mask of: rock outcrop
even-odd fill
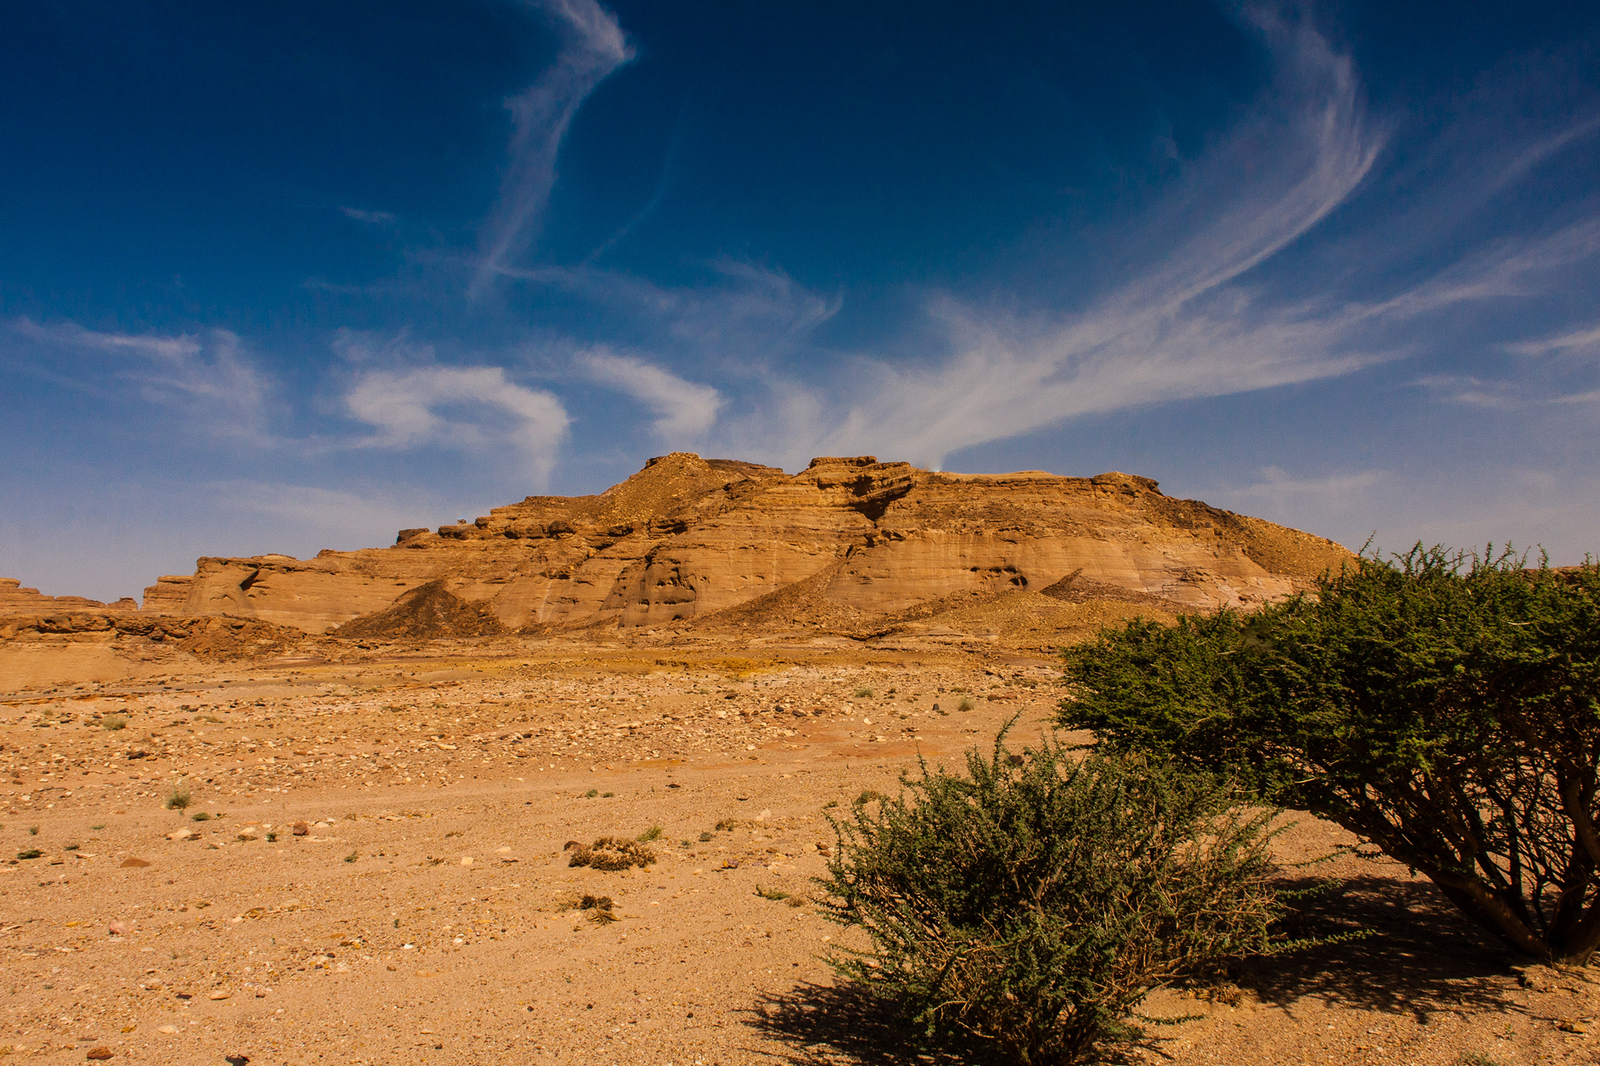
[[[474,638],[506,634],[507,630],[486,604],[467,602],[449,592],[440,578],[404,593],[387,609],[357,618],[333,629],[331,636],[344,639],[415,639]]]
[[[101,610],[63,612],[41,616],[15,616],[0,622],[0,642],[41,645],[161,646],[187,652],[209,662],[248,658],[281,652],[308,639],[302,630],[242,618],[150,616],[135,612]]]
[[[1034,471],[996,475],[943,474],[870,457],[818,458],[796,475],[756,464],[677,453],[651,460],[638,474],[594,497],[529,497],[469,523],[401,531],[393,547],[321,554],[306,561],[279,555],[201,559],[194,575],[163,577],[145,592],[144,612],[255,618],[317,634],[389,608],[404,594],[434,581],[462,600],[486,605],[509,628],[641,627],[716,617],[758,600],[780,604],[786,589],[859,618],[895,616],[934,600],[966,594],[1027,590],[1070,600],[1096,595],[1145,597],[1174,606],[1200,608],[1257,603],[1289,594],[1353,556],[1332,541],[1161,493],[1153,480],[1115,472],[1084,479]]]
[[[0,617],[32,616],[62,611],[103,613],[139,610],[139,604],[131,598],[124,598],[111,604],[76,596],[43,596],[38,589],[22,587],[19,579],[0,578]]]

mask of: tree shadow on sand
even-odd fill
[[[889,1066],[962,1066],[999,1063],[992,1048],[974,1041],[964,1046],[943,1045],[937,1048],[922,1046],[908,1021],[858,985],[845,981],[835,985],[805,983],[787,993],[763,997],[745,1023],[770,1038],[791,1048],[789,1052],[767,1052],[776,1061],[799,1066],[844,1066],[861,1062]]]
[[[1364,873],[1307,896],[1294,908],[1284,926],[1291,938],[1329,939],[1342,933],[1364,930],[1369,934],[1361,939],[1321,944],[1268,957],[1252,959],[1238,966],[1234,981],[1264,1002],[1286,1007],[1305,997],[1364,1010],[1411,1014],[1423,1022],[1434,1010],[1506,1010],[1503,980],[1517,961],[1502,943],[1477,930],[1428,882]],[[1318,879],[1284,882],[1283,889],[1315,890]]]
[[[1361,939],[1321,944],[1241,963],[1232,976],[1236,984],[1264,1002],[1287,1008],[1312,997],[1333,1005],[1389,1013],[1408,1013],[1425,1022],[1434,1011],[1503,1011],[1519,1009],[1504,998],[1505,980],[1518,960],[1499,941],[1478,932],[1427,882],[1363,873],[1308,896],[1291,912],[1284,929],[1294,939],[1325,939],[1361,929],[1370,934]],[[950,1066],[998,1062],[992,1046],[975,1041],[963,1047],[930,1048],[920,1044],[908,1022],[858,987],[844,981],[836,985],[806,983],[784,994],[768,996],[754,1008],[746,1024],[791,1050],[769,1053],[774,1060],[797,1066],[844,1066],[866,1062],[891,1066]],[[1310,878],[1282,883],[1290,891],[1315,888],[1323,880]]]

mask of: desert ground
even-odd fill
[[[0,1053],[28,1062],[249,1063],[646,1063],[659,1064],[956,1062],[918,1049],[825,965],[829,948],[862,942],[817,914],[814,883],[835,840],[828,821],[866,790],[888,791],[920,760],[953,766],[1015,716],[1014,745],[1033,743],[1059,695],[1052,658],[978,644],[873,650],[843,639],[659,645],[508,637],[497,641],[365,642],[338,652],[213,663],[175,654],[112,668],[60,649],[0,673],[0,963],[4,993]],[[1334,826],[1295,815],[1278,845],[1286,882],[1342,878],[1299,923],[1310,934],[1366,927],[1372,936],[1250,963],[1221,989],[1161,991],[1148,1002],[1152,1016],[1189,1019],[1156,1027],[1134,1061],[1189,1063],[1586,1063],[1600,1060],[1593,974],[1522,965],[1455,917],[1428,885],[1393,864],[1340,854],[1318,866],[1295,866],[1350,842]],[[569,845],[605,837],[653,836],[654,863],[622,872],[571,866]]]

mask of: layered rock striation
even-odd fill
[[[1100,592],[1196,608],[1253,604],[1289,594],[1353,557],[1333,541],[1161,493],[1150,479],[1115,472],[1083,479],[1033,471],[996,475],[940,473],[871,457],[818,458],[796,475],[756,464],[677,453],[651,460],[638,474],[596,496],[528,498],[469,523],[401,531],[393,547],[321,554],[307,561],[274,554],[247,558],[202,558],[194,575],[162,577],[144,593],[144,612],[253,618],[320,634],[362,616],[388,610],[403,594],[435,582],[463,601],[486,605],[507,628],[649,627],[684,620],[730,618],[755,601],[781,603],[786,590],[804,589],[808,603],[825,602],[857,617],[891,616],[958,594],[1029,590],[1069,598]]]
[[[18,617],[33,616],[65,611],[83,613],[102,613],[134,611],[139,609],[139,604],[131,598],[124,598],[109,604],[78,596],[51,596],[41,594],[38,589],[23,587],[18,579],[0,578],[0,617]]]

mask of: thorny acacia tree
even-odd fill
[[[1316,592],[1246,615],[1228,611],[1167,626],[1140,620],[1065,652],[1070,693],[1057,714],[1062,725],[1095,730],[1103,747],[1159,752],[1200,768],[1231,773],[1267,800],[1325,816],[1425,875],[1465,914],[1523,954],[1550,961],[1586,962],[1600,945],[1600,566],[1531,570],[1509,553],[1479,557],[1418,546],[1392,562],[1368,557],[1320,581]]]

